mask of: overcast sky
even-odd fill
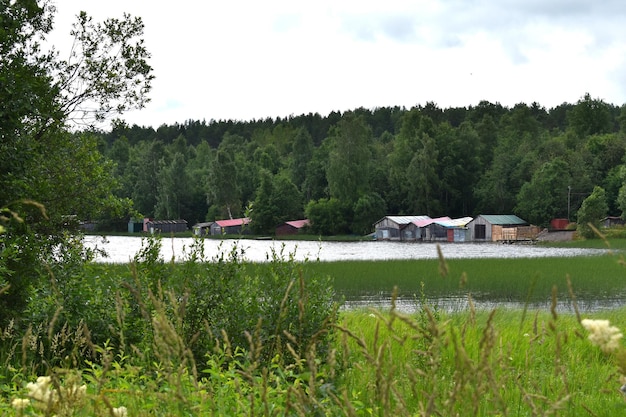
[[[126,12],[142,17],[145,24],[145,44],[151,52],[155,78],[148,108],[124,116],[128,123],[154,127],[189,120],[245,120],[281,117],[317,112],[324,116],[333,111],[345,111],[360,107],[413,106],[431,101],[443,107],[476,105],[482,99],[508,106],[536,102],[548,109],[564,102],[574,103],[586,93],[616,105],[626,104],[626,2],[622,0],[327,0],[304,1],[284,0],[250,0],[228,1],[184,0],[178,2],[146,0],[109,0],[100,2],[79,0],[57,0],[56,28],[53,40],[59,49],[72,43],[69,33],[76,14],[82,9],[95,18],[120,17]]]

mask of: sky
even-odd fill
[[[620,0],[302,0],[250,0],[228,1],[187,0],[172,2],[148,0],[109,0],[105,1],[56,0],[55,30],[50,38],[59,51],[69,50],[72,41],[69,32],[77,14],[83,10],[99,21],[109,17],[121,18],[125,12],[142,18],[145,24],[145,44],[152,56],[150,60],[155,76],[150,102],[144,110],[128,112],[121,118],[131,125],[158,127],[163,124],[183,123],[188,120],[252,120],[315,113],[324,116],[334,111],[393,106],[412,107],[434,101],[440,108],[473,106],[484,100],[510,107],[518,103],[537,103],[548,109],[563,103],[575,103],[586,94],[619,106],[626,103],[626,3]]]

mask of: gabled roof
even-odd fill
[[[414,224],[418,227],[424,227],[429,225],[433,223],[437,223],[441,221],[450,220],[452,220],[447,216],[443,216],[445,217],[433,218],[429,218],[411,222]]]
[[[299,229],[305,226],[308,226],[310,223],[309,219],[305,219],[301,220],[289,221],[285,222],[285,223],[297,229]]]
[[[460,218],[440,221],[436,221],[435,223],[447,228],[463,227],[473,220],[473,218],[471,217],[462,217],[464,218]]]
[[[529,223],[515,215],[479,215],[491,224],[500,225],[526,225]]]
[[[172,224],[187,224],[187,221],[183,219],[171,220],[152,220],[152,219],[145,222],[147,223],[155,225]]]
[[[423,215],[422,216],[406,215],[389,215],[391,216],[386,216],[375,223],[380,223],[383,219],[388,219],[393,222],[400,225],[406,225],[413,222],[429,219],[431,217]]]
[[[218,220],[214,223],[221,227],[228,227],[245,225],[250,223],[250,219],[248,218],[238,218],[236,219]]]
[[[209,227],[215,222],[202,222],[194,225],[193,228],[198,228]]]

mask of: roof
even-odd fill
[[[430,217],[428,216],[422,215],[424,216],[404,215],[406,216],[386,216],[375,223],[380,223],[383,219],[388,219],[400,225],[404,225],[418,221],[430,219]]]
[[[299,229],[305,226],[308,226],[310,223],[309,219],[302,219],[304,220],[300,220],[288,221],[284,223],[288,225],[289,225],[295,228]]]
[[[437,221],[435,223],[444,227],[449,228],[463,227],[473,220],[472,217],[462,217],[464,218],[451,219],[447,220]]]
[[[436,219],[429,218],[411,222],[414,224],[418,227],[424,227],[437,222],[447,220],[452,220],[447,216],[443,216],[445,217],[434,218]]]
[[[525,225],[529,223],[515,215],[479,215],[491,224],[500,225]]]
[[[178,219],[176,220],[150,220],[146,223],[154,224],[152,225],[171,224],[187,224],[187,221],[182,219]]]
[[[245,225],[250,223],[250,219],[248,218],[236,218],[238,219],[217,220],[215,222],[218,226],[223,227],[228,227]]]
[[[198,228],[209,227],[215,222],[202,222],[194,225],[193,228]]]

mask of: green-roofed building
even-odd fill
[[[467,224],[470,233],[471,241],[482,241],[489,242],[503,240],[517,240],[518,235],[516,231],[520,228],[529,228],[529,223],[515,215],[479,215]],[[515,238],[508,238],[513,235]]]

